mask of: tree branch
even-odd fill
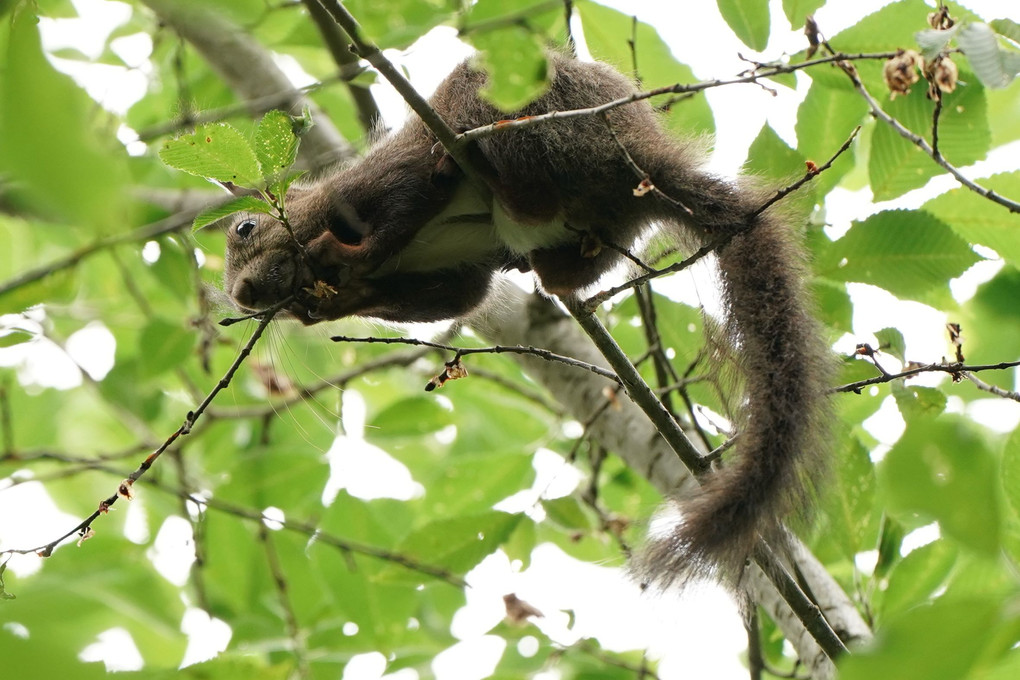
[[[263,318],[244,347],[239,351],[234,361],[224,375],[194,411],[188,412],[182,425],[140,464],[138,468],[122,481],[114,494],[100,502],[98,508],[91,515],[65,534],[43,545],[33,548],[0,550],[0,554],[24,554],[35,553],[43,557],[49,557],[56,546],[77,533],[85,539],[89,534],[92,525],[99,516],[107,513],[120,497],[131,499],[133,494],[132,487],[152,466],[155,462],[179,437],[188,435],[219,392],[226,388],[241,365],[250,354],[256,343],[268,326],[277,312],[291,302],[291,297],[263,312]]]
[[[837,64],[850,79],[855,89],[868,104],[872,117],[888,125],[901,136],[915,145],[938,165],[951,174],[961,185],[991,201],[1004,207],[1011,212],[1020,214],[1020,203],[1006,198],[991,190],[986,188],[967,178],[960,170],[950,163],[922,137],[911,131],[897,120],[885,112],[863,84],[854,66],[845,60],[837,60]]]

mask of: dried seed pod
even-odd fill
[[[923,64],[920,56],[916,51],[899,49],[895,56],[886,61],[883,68],[883,73],[886,83],[890,90],[892,100],[899,94],[905,95],[909,93],[910,86],[919,80],[918,70]]]
[[[950,93],[955,90],[958,80],[958,68],[948,55],[941,55],[925,67],[925,74],[930,84],[928,96],[934,100],[940,93]]]

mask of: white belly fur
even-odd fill
[[[554,246],[569,240],[572,235],[565,227],[562,218],[545,223],[523,225],[513,221],[500,204],[491,206],[481,199],[473,188],[465,182],[456,191],[451,201],[441,213],[424,225],[406,247],[383,263],[374,274],[381,275],[399,271],[408,272],[433,271],[465,262],[484,262],[500,252],[521,255],[536,249]]]

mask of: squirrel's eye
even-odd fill
[[[256,224],[254,220],[248,219],[239,223],[236,227],[236,234],[242,239],[247,239],[255,228]]]

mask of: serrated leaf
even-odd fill
[[[895,328],[886,328],[876,332],[875,335],[879,343],[879,349],[883,352],[895,357],[902,362],[905,361],[905,341],[901,332]]]
[[[592,2],[575,4],[576,11],[582,22],[586,42],[594,58],[608,63],[625,73],[633,72],[635,55],[639,69],[631,75],[640,80],[640,87],[648,89],[680,83],[690,83],[698,80],[689,66],[679,62],[653,25],[643,22],[634,22],[634,17],[614,9]],[[712,110],[702,93],[674,103],[665,115],[666,127],[688,135],[714,135],[715,125]],[[632,35],[635,44],[629,43]]]
[[[846,86],[831,87],[814,82],[810,87],[808,93],[799,108],[795,127],[798,141],[798,150],[803,157],[820,165],[827,160],[841,147],[864,117],[867,111],[867,105],[858,95]],[[852,146],[824,173],[813,181],[819,194],[826,194],[853,165],[854,150]]]
[[[778,187],[788,183],[793,179],[802,177],[806,171],[805,159],[799,152],[791,148],[782,140],[771,126],[765,124],[749,148],[744,168],[749,175],[767,178]],[[806,220],[815,206],[817,191],[814,182],[809,182],[783,200],[782,204],[786,211]]]
[[[921,187],[931,178],[945,172],[927,154],[888,125],[880,124],[875,127],[871,142],[868,170],[875,201],[893,199],[913,189]],[[981,160],[989,152],[991,136],[987,116],[987,104],[983,87],[974,81],[958,85],[954,92],[943,95],[944,103],[939,122],[939,150],[948,161],[959,167]],[[884,103],[883,109],[907,128],[930,142],[934,103],[926,97],[925,87],[913,87],[909,94]]]
[[[976,22],[964,25],[958,32],[957,43],[966,56],[976,75],[987,88],[1002,88],[1009,84],[1017,74],[1012,59],[1006,59],[1007,53],[1000,48],[997,35],[987,24]]]
[[[949,279],[956,277],[981,259],[946,224],[926,212],[897,210],[881,212],[855,224],[845,236],[832,244],[826,260],[835,265],[821,273],[830,279],[868,283],[884,288],[898,297],[923,301],[947,300]]]
[[[963,187],[957,187],[927,202],[921,208],[950,225],[953,230],[968,242],[983,245],[993,249],[1014,267],[1020,267],[1020,240],[1017,236],[1017,216],[1005,208]],[[1016,200],[1020,199],[1020,170],[979,180],[978,184],[999,194]]]
[[[273,214],[273,208],[266,201],[254,196],[246,195],[234,199],[223,205],[209,208],[201,212],[194,220],[192,226],[192,233],[196,232],[230,215],[240,212],[247,212],[267,214]]]
[[[398,4],[373,0],[345,0],[345,5],[358,20],[366,36],[370,36],[380,48],[405,48],[426,33],[429,29],[450,18],[450,10],[448,3],[431,0],[403,0]]]
[[[257,126],[253,147],[261,169],[262,176],[271,183],[281,176],[294,163],[299,145],[299,139],[294,133],[291,117],[282,111],[274,110],[266,113]]]
[[[831,37],[829,41],[835,49],[852,52],[875,52],[887,50],[892,46],[908,46],[916,30],[926,24],[925,17],[932,9],[921,0],[900,0],[888,4],[881,9],[866,16],[851,26]]]
[[[770,29],[770,17],[768,5],[768,0],[719,0],[717,4],[720,12],[726,22],[740,40],[746,45],[752,49],[759,52],[763,51],[767,45]]]
[[[965,305],[962,316],[963,349],[969,363],[995,363],[1020,359],[1020,348],[1016,341],[1020,334],[1020,308],[1016,303],[1020,298],[1020,271],[1005,266],[995,277],[980,286],[975,294]],[[981,372],[982,380],[1008,390],[1014,389],[1017,368],[1000,371]]]
[[[997,19],[990,22],[990,25],[995,32],[1003,36],[1016,43],[1020,43],[1020,24],[1010,19]]]
[[[934,419],[915,419],[908,422],[905,432],[889,452],[879,467],[879,482],[891,510],[903,513],[919,513],[937,520],[944,534],[984,555],[994,555],[999,548],[1000,520],[998,506],[997,464],[985,441],[971,424],[959,418],[945,415]]]
[[[257,188],[264,184],[259,163],[251,146],[242,133],[232,126],[224,123],[215,123],[197,127],[194,133],[166,141],[159,153],[160,159],[167,165],[190,174],[223,182],[230,182],[240,187]]]

